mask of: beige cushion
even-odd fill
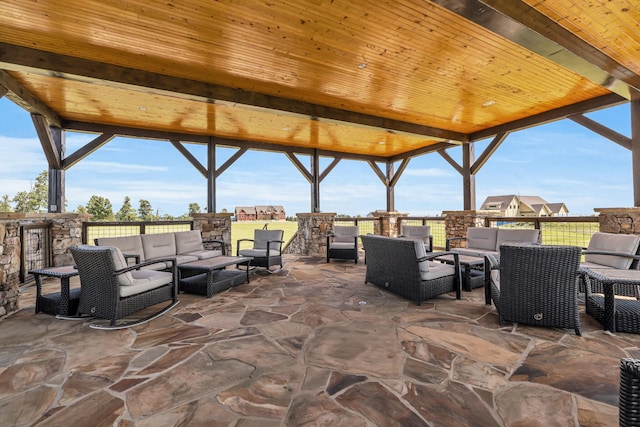
[[[130,273],[134,282],[128,286],[122,286],[119,288],[120,296],[125,297],[141,293],[172,283],[173,278],[173,274],[169,272],[165,272],[141,269],[143,270],[135,270]]]
[[[199,259],[204,259],[216,257],[222,255],[222,251],[220,250],[200,250],[196,251],[181,253],[181,255],[194,256],[198,258]]]
[[[421,240],[413,240],[416,256],[416,260],[427,256],[424,244]],[[419,268],[420,276],[422,280],[427,280],[424,278],[428,275],[430,266],[429,261],[425,260],[423,261],[419,261],[418,264]]]
[[[476,257],[483,257],[487,255],[499,256],[499,252],[492,250],[482,250],[474,248],[452,248],[451,251],[456,252],[461,255],[466,255]]]
[[[146,260],[151,260],[156,258],[175,257],[177,253],[174,233],[162,233],[158,234],[145,234],[141,235],[142,244]]]
[[[254,232],[254,238],[253,249],[267,249],[267,245],[269,241],[277,241],[282,240],[284,231],[282,230],[264,230],[256,229]],[[278,249],[281,247],[281,243],[272,243],[268,246],[271,251],[275,248]],[[278,250],[278,254],[280,253]]]
[[[488,228],[472,227],[467,229],[467,242],[466,247],[469,248],[487,250],[492,251],[496,251],[497,234],[498,228]]]
[[[539,243],[540,230],[536,229],[498,229],[497,233],[497,237],[496,250],[499,250],[500,244],[511,243]]]
[[[132,236],[112,237],[105,237],[96,239],[97,246],[110,246],[119,248],[123,254],[132,255],[140,255],[140,262],[145,261],[144,252],[140,235],[136,235]]]
[[[241,249],[238,254],[240,256],[252,257],[257,258],[267,258],[267,249]],[[276,249],[277,250],[270,249],[269,254],[270,257],[280,256],[280,251]]]
[[[122,253],[118,247],[110,246],[104,246],[110,251],[111,255],[114,265],[115,270],[121,270],[128,267],[127,263]],[[134,284],[134,280],[131,272],[127,272],[116,276],[118,284],[121,286],[130,286]]]
[[[425,244],[429,245],[430,226],[422,226],[406,225],[402,225],[402,237],[406,239],[417,239],[422,240]]]
[[[619,234],[596,232],[591,238],[588,246],[587,251],[601,251],[621,253],[636,255],[640,241],[640,236],[632,234]],[[633,259],[629,258],[604,255],[598,255],[589,254],[585,255],[585,262],[598,264],[618,269],[628,269],[631,265]]]
[[[204,249],[200,230],[190,230],[192,231],[178,232],[174,233],[175,237],[176,251],[177,254],[183,254],[196,251],[201,251]]]
[[[352,244],[351,248],[353,248],[354,238],[358,236],[358,226],[334,226],[333,233],[334,234],[333,241],[334,243],[338,242],[343,243],[350,243]]]

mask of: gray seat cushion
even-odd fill
[[[144,252],[140,235],[136,235],[132,236],[110,237],[97,238],[96,242],[98,246],[110,246],[119,248],[122,254],[131,255],[136,255],[140,256],[140,262],[146,261],[145,260]],[[133,263],[130,259],[129,264]]]
[[[467,242],[466,247],[468,248],[479,249],[487,251],[496,251],[497,235],[498,228],[492,228],[472,227],[467,229]]]

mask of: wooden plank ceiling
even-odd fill
[[[9,90],[8,97],[66,129],[130,128],[174,133],[199,142],[206,136],[357,155],[396,159],[633,99],[640,84],[640,11],[636,2],[617,0],[578,2],[571,0],[433,0],[370,1],[366,0],[157,0],[3,0],[0,4],[0,71],[0,84]]]

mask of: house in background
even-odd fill
[[[505,196],[493,196],[487,197],[481,206],[480,210],[498,214],[500,216],[510,217],[515,216],[558,216],[567,215],[569,211],[564,203],[549,203],[537,196],[503,195]]]
[[[244,207],[235,207],[235,217],[237,221],[273,220],[286,220],[286,213],[283,206],[277,205],[264,205],[266,206]]]

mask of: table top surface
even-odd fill
[[[253,260],[253,257],[237,256],[219,256],[215,257],[209,258],[178,264],[178,269],[197,270],[206,271],[220,269],[230,265],[233,265],[247,262]]]
[[[484,257],[477,257],[469,255],[465,255],[459,254],[458,256],[460,264],[464,265],[475,266],[484,265]],[[454,255],[443,255],[435,260],[442,260],[446,262],[454,262]]]
[[[73,265],[67,265],[69,266],[50,267],[39,269],[32,269],[28,271],[29,274],[40,275],[54,277],[58,277],[62,278],[75,276],[78,275],[78,269]]]

